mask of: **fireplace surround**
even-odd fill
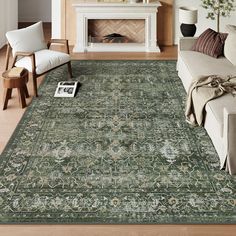
[[[96,52],[117,52],[115,51],[124,52],[160,52],[157,36],[157,15],[158,9],[161,5],[160,2],[151,3],[147,4],[141,3],[105,3],[98,2],[94,3],[79,3],[73,4],[74,9],[75,7],[77,17],[76,22],[76,43],[73,52],[87,52],[91,51]],[[145,26],[144,32],[145,36],[144,38],[144,42],[122,43],[93,43],[89,42],[89,20],[143,20],[145,21],[144,28]]]

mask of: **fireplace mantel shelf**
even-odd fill
[[[150,3],[115,3],[109,2],[111,3],[103,2],[92,2],[90,3],[81,2],[77,3],[74,3],[73,6],[76,7],[155,7],[157,8],[161,6],[161,4],[160,2]]]
[[[76,1],[71,5],[75,8],[77,16],[77,37],[75,46],[73,50],[75,52],[100,51],[114,51],[121,52],[119,51],[146,52],[161,52],[157,42],[157,16],[158,8],[162,5],[158,1],[154,3],[145,4],[141,3],[114,3],[92,2],[88,3],[79,1]],[[135,43],[103,43],[98,44],[94,43],[89,46],[88,39],[88,21],[91,20],[100,20],[98,19],[117,20],[121,19],[128,20],[140,20],[140,19],[145,21],[145,42],[141,44]]]

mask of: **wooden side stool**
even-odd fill
[[[11,69],[7,71],[6,71],[2,74],[3,80],[4,93],[3,104],[3,110],[7,109],[8,100],[11,98],[13,88],[17,88],[18,92],[20,106],[23,108],[27,107],[25,98],[28,98],[29,96],[28,90],[26,85],[28,81],[29,72],[25,69],[18,75],[13,77],[9,76],[9,72],[10,74],[12,69]]]

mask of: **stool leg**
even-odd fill
[[[4,89],[3,105],[3,110],[7,109],[8,101],[11,97],[11,95],[12,89]]]
[[[23,86],[24,93],[26,98],[29,98],[29,95],[28,90],[26,85]]]
[[[12,97],[12,88],[7,89],[9,90],[9,99],[13,98]]]
[[[21,87],[22,88],[17,88],[19,97],[20,104],[22,108],[25,108],[26,107],[25,94],[23,88]]]

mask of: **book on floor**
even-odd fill
[[[75,97],[76,92],[77,90],[78,82],[74,81],[61,81],[63,82],[59,82],[57,88],[55,92],[54,97]]]

